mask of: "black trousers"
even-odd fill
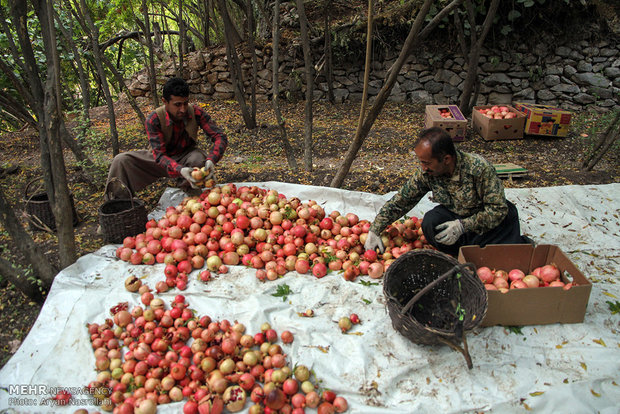
[[[452,212],[442,205],[437,206],[423,215],[422,229],[427,241],[441,252],[456,256],[461,246],[470,245],[478,245],[483,247],[489,244],[523,244],[529,242],[521,236],[518,212],[514,204],[507,200],[508,208],[508,214],[498,226],[483,234],[479,234],[472,232],[466,232],[452,245],[447,245],[436,242],[435,238],[436,232],[435,227],[444,222],[464,218]]]

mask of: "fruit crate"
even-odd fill
[[[445,130],[449,134],[453,141],[457,142],[464,141],[467,128],[467,120],[463,115],[458,106],[454,105],[427,105],[425,113],[425,128],[439,127]]]
[[[526,135],[538,135],[556,137],[564,137],[568,134],[572,113],[563,109],[545,105],[514,102],[515,109],[526,115],[525,132]]]
[[[482,106],[474,106],[472,116],[473,129],[477,133],[485,140],[522,139],[524,134],[524,128],[526,117],[524,114],[518,111],[514,107],[507,105],[486,105]],[[493,117],[488,114],[490,109]]]

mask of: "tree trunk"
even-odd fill
[[[151,28],[148,5],[146,0],[142,0],[142,5],[145,41],[147,46],[148,56],[148,63],[149,82],[151,93],[153,106],[158,108],[159,104],[156,79],[157,73],[155,69],[153,42],[151,36]],[[124,84],[124,80],[118,84],[121,89]],[[143,114],[141,118],[143,120],[144,116]]]
[[[309,172],[313,170],[312,151],[313,141],[312,137],[313,129],[313,98],[314,76],[314,69],[312,61],[311,53],[308,30],[308,22],[305,11],[303,0],[296,0],[300,24],[300,30],[304,59],[306,87],[304,130],[304,154],[303,158],[304,164],[304,169]]]
[[[231,80],[235,96],[240,106],[245,125],[249,129],[256,129],[256,120],[253,118],[245,100],[245,94],[243,86],[243,81],[241,67],[237,54],[235,45],[231,40],[233,37],[233,26],[229,16],[225,0],[218,0],[218,4],[223,21],[226,40],[226,52],[228,65],[231,76]]]
[[[357,129],[359,131],[362,127],[364,118],[366,113],[367,97],[367,93],[369,80],[371,60],[372,50],[372,39],[373,21],[374,17],[373,12],[373,0],[368,0],[368,7],[366,48],[365,69],[364,73],[363,90],[360,112]]]
[[[268,14],[268,7],[267,2],[259,1],[255,2],[258,11],[257,34],[259,39],[263,40],[268,39],[269,33],[273,31],[272,27],[270,28],[269,24],[272,20]]]
[[[8,232],[13,244],[26,259],[27,262],[31,265],[35,275],[41,282],[41,288],[45,291],[49,290],[57,271],[46,258],[45,254],[41,250],[22,226],[20,222],[15,214],[14,209],[7,201],[2,188],[0,188],[0,220],[3,226]],[[41,292],[37,293],[33,292],[33,283],[27,283],[18,275],[4,273],[5,266],[0,270],[5,278],[10,281],[25,294],[30,297],[40,296]],[[39,290],[37,285],[36,290]]]
[[[41,165],[44,173],[46,190],[56,218],[56,224],[59,231],[58,237],[62,263],[64,267],[71,259],[75,260],[75,248],[71,251],[71,246],[75,243],[67,239],[66,234],[72,231],[72,217],[67,224],[67,215],[71,215],[71,210],[62,154],[58,131],[62,122],[59,105],[60,97],[58,77],[58,60],[55,54],[56,46],[51,9],[37,0],[33,1],[34,8],[40,24],[48,65],[46,88],[43,87],[42,74],[39,73],[27,25],[27,4],[19,0],[10,0],[12,22],[16,31],[20,47],[19,54],[13,54],[13,58],[23,71],[24,87],[28,92],[24,98],[30,100],[29,104],[37,118],[41,147]],[[0,189],[0,216],[4,226],[16,246],[30,263],[46,289],[50,286],[57,271],[48,261],[22,227],[11,207]],[[63,174],[55,175],[60,169]],[[65,213],[58,210],[66,208]],[[49,138],[48,131],[53,135]]]
[[[417,43],[426,37],[439,23],[451,11],[464,0],[454,0],[438,13],[427,25],[423,30],[420,30],[433,0],[425,0],[416,17],[401,51],[397,59],[388,72],[387,79],[378,94],[373,105],[368,113],[362,126],[358,129],[341,165],[330,185],[333,187],[341,187],[357,154],[374,123],[381,111],[393,87],[399,73],[406,59],[412,52]]]
[[[205,41],[204,45],[205,47],[209,47],[211,43],[210,38],[210,19],[209,0],[204,0],[203,2],[205,10],[204,19],[203,18],[204,30],[204,35]]]
[[[251,117],[256,125],[256,88],[258,81],[258,65],[255,47],[254,36],[254,18],[252,6],[252,0],[246,0],[246,5],[248,24],[248,35],[247,42],[251,56],[252,64],[252,76],[250,97],[251,109]]]
[[[90,127],[90,116],[89,112],[90,108],[90,87],[88,83],[87,74],[82,63],[81,55],[77,48],[72,36],[72,31],[67,30],[61,22],[57,13],[54,13],[58,25],[71,50],[75,57],[74,60],[77,68],[82,96],[82,110],[83,116],[82,133],[85,134]]]
[[[43,299],[43,289],[46,291],[50,288],[43,288],[41,281],[33,277],[29,277],[26,271],[17,267],[7,260],[1,257],[0,258],[0,276],[5,280],[9,282],[27,297],[31,300],[40,303]]]
[[[183,0],[178,0],[178,22],[180,35],[179,52],[179,61],[180,73],[182,74],[184,66],[184,56],[187,52],[187,44],[186,35],[187,37],[185,26],[185,22],[183,18]]]
[[[175,49],[173,45],[171,36],[168,36],[168,40],[169,44],[172,63],[177,77],[181,77],[181,71],[177,66],[177,62],[174,58]],[[168,30],[168,23],[166,18],[164,17],[162,21],[162,22],[164,26],[165,30]],[[165,7],[163,3],[162,2],[161,11],[161,15],[165,17]]]
[[[116,119],[114,110],[114,106],[107,81],[106,75],[103,66],[98,42],[99,34],[99,30],[94,24],[89,10],[85,0],[80,0],[80,3],[85,20],[90,32],[91,42],[93,49],[93,56],[95,64],[100,80],[102,90],[104,94],[108,110],[113,156],[117,155],[119,152],[118,134],[116,124]]]
[[[298,167],[296,159],[293,153],[293,150],[287,136],[286,126],[280,110],[279,97],[279,40],[280,36],[279,11],[280,5],[279,0],[274,0],[274,10],[272,30],[272,103],[277,122],[280,132],[280,136],[289,167],[293,171],[297,171]]]
[[[499,5],[500,0],[492,0],[482,26],[480,35],[477,39],[475,20],[475,11],[473,6],[471,0],[465,0],[465,6],[467,11],[470,27],[471,39],[466,78],[464,82],[463,89],[460,100],[459,106],[464,116],[470,116],[473,106],[471,97],[478,74],[479,59],[484,41],[491,27]]]
[[[102,60],[106,67],[111,71],[115,78],[119,86],[119,90],[124,91],[127,98],[130,104],[136,113],[142,125],[145,123],[146,119],[144,114],[138,105],[135,99],[131,94],[122,76],[106,56],[102,56]],[[159,101],[154,105],[159,106]]]
[[[324,46],[325,56],[325,73],[328,90],[328,99],[331,104],[335,104],[335,99],[333,87],[333,65],[332,56],[330,24],[330,16],[331,0],[328,0],[326,3],[324,12],[325,40]]]
[[[73,217],[71,203],[71,197],[68,187],[62,144],[62,136],[61,131],[65,130],[62,111],[62,97],[60,81],[60,68],[53,14],[52,3],[44,0],[34,0],[35,8],[41,24],[47,62],[47,77],[45,87],[45,124],[47,143],[49,150],[51,174],[44,173],[47,192],[55,219],[58,241],[60,264],[64,268],[74,263],[77,259],[77,252],[73,227]],[[45,140],[42,135],[41,140]]]
[[[613,144],[615,142],[620,138],[620,111],[617,111],[613,120],[606,130],[605,133],[600,136],[599,140],[587,157],[583,160],[582,169],[587,171],[591,171]]]

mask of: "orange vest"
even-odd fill
[[[173,129],[172,124],[167,125],[166,120],[166,115],[165,106],[161,106],[155,110],[159,119],[161,128],[163,135],[164,141],[166,145],[169,143],[172,137]],[[186,125],[185,129],[189,136],[195,141],[197,141],[198,128],[198,124],[195,118],[194,113],[195,111],[193,105],[188,105],[189,119],[186,120]]]

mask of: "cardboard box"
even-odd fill
[[[564,137],[568,134],[569,127],[572,115],[570,111],[565,110],[546,105],[514,102],[514,108],[527,116],[524,130],[525,134]]]
[[[521,289],[513,289],[506,293],[495,291],[488,291],[488,310],[480,326],[504,325],[508,326],[531,325],[559,323],[579,323],[583,322],[592,286],[588,280],[558,247],[553,245],[538,245],[521,244],[517,245],[488,245],[483,248],[476,246],[461,246],[458,259],[460,263],[473,262],[477,267],[486,266],[492,269],[502,269],[508,271],[515,268],[521,269],[527,274],[537,267],[547,264],[554,263],[558,266],[564,282],[572,281],[577,284],[568,290],[558,287],[545,287]]]
[[[443,128],[449,134],[453,141],[459,142],[464,140],[467,128],[467,120],[456,105],[427,105],[425,113],[425,128],[438,127]],[[442,111],[451,113],[451,118],[446,118],[441,116]]]
[[[486,116],[479,112],[479,109],[488,109],[497,105],[486,105],[482,106],[474,106],[472,116],[473,130],[481,135],[483,139],[488,140],[517,139],[523,138],[524,128],[526,117],[523,113],[508,105],[499,105],[508,107],[509,112],[514,112],[517,116],[511,119],[494,119]]]

